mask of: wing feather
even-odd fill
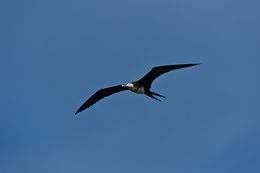
[[[88,108],[103,98],[109,96],[118,92],[123,91],[129,89],[126,87],[121,86],[123,85],[119,85],[111,87],[107,88],[104,88],[99,90],[94,94],[79,108],[75,114],[76,114],[86,109],[87,108]]]
[[[139,80],[140,84],[141,83],[148,88],[150,88],[153,81],[154,80],[161,75],[170,71],[182,68],[191,67],[189,66],[199,65],[197,64],[179,64],[175,65],[169,65],[153,67],[144,77]]]

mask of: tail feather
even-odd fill
[[[166,97],[157,93],[155,93],[151,91],[150,91],[152,94],[166,99]]]
[[[161,95],[160,94],[149,91],[145,93],[146,95],[158,101],[162,101],[161,100],[155,97],[154,96],[154,95],[157,96],[161,97],[166,99],[166,97]]]

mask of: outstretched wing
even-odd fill
[[[151,87],[151,83],[159,76],[167,72],[178,69],[192,66],[197,65],[199,64],[179,64],[177,65],[169,65],[153,67],[151,71],[150,69],[150,73],[149,71],[144,77],[139,80],[139,82],[143,84],[145,86],[149,88]]]
[[[111,95],[118,92],[123,91],[129,89],[126,87],[121,86],[123,85],[119,85],[111,87],[98,90],[98,91],[93,95],[80,107],[75,114],[76,114],[86,109],[87,108],[88,108],[103,98]]]

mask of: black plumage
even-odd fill
[[[153,67],[144,77],[139,80],[138,79],[138,83],[142,84],[145,88],[150,89],[151,85],[153,81],[154,80],[161,75],[170,71],[182,68],[191,67],[189,66],[199,65],[197,64],[180,64],[176,65],[169,65]]]
[[[119,85],[111,87],[98,90],[94,95],[93,95],[80,107],[75,114],[76,114],[82,111],[96,103],[98,101],[105,97],[106,97],[113,94],[121,91],[128,90],[128,88],[122,86],[122,85]]]
[[[76,112],[75,114],[76,114],[88,108],[103,98],[113,94],[119,92],[126,90],[130,90],[136,93],[143,94],[144,94],[150,97],[159,101],[161,101],[153,95],[161,97],[166,98],[166,97],[156,93],[150,91],[151,85],[154,80],[161,75],[170,71],[182,68],[191,67],[189,66],[199,65],[197,64],[179,64],[177,65],[169,65],[153,67],[146,75],[139,80],[134,82],[132,82],[126,85],[119,85],[111,87],[98,90],[95,94],[90,97]]]

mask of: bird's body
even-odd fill
[[[119,92],[126,90],[129,90],[135,93],[140,94],[144,94],[156,100],[160,101],[162,101],[157,98],[153,96],[160,96],[158,97],[166,98],[166,97],[154,92],[150,91],[151,85],[154,79],[155,79],[159,76],[170,71],[182,68],[193,66],[199,64],[181,64],[177,65],[172,65],[160,66],[152,68],[152,70],[144,76],[144,77],[137,81],[131,82],[126,85],[119,85],[107,88],[101,89],[98,91],[93,95],[79,108],[75,114],[76,114],[88,108],[94,104],[101,99],[108,96],[113,94]]]
[[[144,94],[145,93],[145,89],[143,85],[141,85],[137,82],[132,82],[127,85],[125,86],[128,86],[130,91],[131,91],[138,94]]]

